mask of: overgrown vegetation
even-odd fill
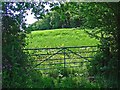
[[[102,47],[100,47],[101,51],[95,57],[91,63],[92,67],[91,70],[93,71],[89,72],[93,75],[101,77],[101,76],[107,81],[108,85],[108,87],[118,87],[119,82],[118,77],[118,70],[119,72],[118,66],[119,56],[117,56],[119,52],[119,47],[117,46],[119,43],[117,38],[119,37],[120,33],[118,33],[119,27],[117,24],[119,21],[117,21],[119,13],[118,14],[119,7],[119,3],[89,3],[85,5],[82,6],[84,7],[86,7],[82,9],[86,19],[85,25],[89,28],[99,28],[99,33],[98,31],[94,31],[91,33],[88,34],[92,34],[93,37],[99,38],[101,43]],[[100,33],[101,33],[101,35],[100,37],[95,34]],[[103,8],[104,9],[99,9],[99,7]],[[87,11],[85,8],[88,8]],[[93,12],[97,12],[97,16],[96,13]],[[114,80],[116,81],[113,81]]]
[[[118,88],[120,82],[118,77],[119,73],[120,49],[120,44],[119,40],[120,34],[120,25],[119,27],[120,19],[120,3],[107,3],[109,2],[101,3],[86,3],[66,2],[62,3],[58,2],[56,3],[44,2],[36,3],[32,2],[28,3],[22,2],[17,3],[9,2],[2,2],[2,11],[3,15],[2,20],[2,35],[3,33],[2,40],[3,46],[2,48],[3,70],[2,74],[3,78],[3,88],[25,88],[27,87],[32,88],[36,87],[37,88],[68,88],[72,87],[81,88]],[[91,81],[88,77],[84,77],[76,76],[74,77],[75,72],[69,72],[69,70],[60,70],[61,73],[57,73],[57,76],[54,77],[54,74],[47,76],[43,75],[40,71],[36,71],[31,68],[35,65],[31,62],[35,58],[31,58],[28,53],[23,51],[26,45],[25,39],[27,30],[43,29],[64,28],[81,27],[85,29],[89,29],[89,31],[85,31],[91,36],[99,40],[102,46],[98,47],[100,50],[96,55],[90,64],[88,70],[90,77],[93,77]],[[49,31],[51,36],[48,37],[48,31],[44,31],[45,33],[44,35],[42,31],[40,31],[40,36],[35,33],[35,35],[40,37],[40,47],[44,47],[61,46],[62,42],[65,46],[72,45],[77,45],[77,42],[80,42],[81,38],[78,37],[82,34],[76,30],[67,30],[72,33],[69,33],[63,30],[63,32],[52,34],[56,31]],[[34,14],[39,21],[32,25],[27,28],[25,22],[25,16],[27,15],[26,10],[30,10],[31,9]],[[51,9],[50,13],[49,10],[45,10],[45,4],[50,5]],[[34,36],[33,39],[30,38],[32,42],[39,40],[34,40]],[[89,42],[83,42],[85,46]],[[51,40],[53,42],[52,44],[49,42],[47,42]],[[35,42],[32,46],[33,46],[39,42]],[[75,43],[69,43],[68,40],[73,42]],[[63,75],[63,77],[60,77],[59,74]],[[62,36],[66,36],[66,38],[62,38]],[[68,72],[66,77],[65,72]],[[87,39],[91,40],[88,36]],[[58,42],[62,40],[60,44]],[[64,44],[63,41],[67,41]],[[29,44],[27,47],[31,47]],[[45,38],[47,40],[45,43]],[[93,41],[96,39],[91,39]],[[43,38],[43,42],[41,42]],[[59,41],[56,40],[59,39]]]
[[[34,81],[33,85],[32,83],[32,88],[47,88],[51,89],[58,88],[99,88],[102,86],[99,86],[99,84],[92,82],[90,82],[88,78],[85,76],[81,76],[83,75],[78,72],[77,73],[75,68],[73,71],[69,71],[71,70],[67,68],[66,69],[62,69],[58,71],[59,70],[55,70],[51,71],[52,72],[46,75],[44,74],[40,74],[40,73],[32,78]]]
[[[2,20],[3,24],[3,27],[2,25],[3,29],[2,36],[3,36],[2,41],[3,46],[2,49],[2,55],[3,55],[2,57],[3,63],[2,67],[3,71],[3,87],[13,87],[11,88],[18,87],[26,87],[28,82],[25,80],[29,78],[25,75],[28,73],[26,73],[28,69],[26,66],[29,65],[28,57],[27,56],[22,50],[25,44],[24,37],[25,39],[25,34],[22,32],[20,30],[18,26],[15,21],[11,18],[7,16],[5,16],[2,18],[3,22]],[[23,82],[23,78],[25,78],[24,80]],[[22,74],[23,73],[25,74]]]
[[[33,73],[36,74],[37,72],[32,71],[34,72],[30,72],[32,65],[32,60],[27,52],[23,52],[23,49],[26,44],[25,40],[26,34],[23,30],[24,29],[19,29],[21,28],[21,24],[20,26],[19,21],[22,25],[23,24],[20,20],[20,18],[16,16],[17,17],[13,16],[14,14],[9,11],[10,10],[10,5],[11,7],[13,3],[5,2],[7,3],[2,3],[2,8],[3,12],[2,19],[2,88],[30,88],[31,86],[31,82],[33,82],[31,77],[33,76]],[[18,3],[18,5],[20,5],[18,8],[23,4],[21,2],[21,5]],[[9,8],[9,10],[7,9]],[[16,9],[15,10],[16,12]]]

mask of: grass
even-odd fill
[[[94,38],[89,37],[89,36],[85,31],[81,29],[82,30],[72,29],[55,29],[53,30],[36,31],[31,32],[31,34],[28,34],[28,39],[27,39],[29,43],[28,44],[26,48],[33,48],[50,47],[55,47],[72,46],[83,46],[96,45],[100,42]],[[59,54],[55,55],[51,58],[49,59],[56,59],[56,58],[60,60],[47,60],[47,62],[43,62],[42,64],[37,67],[38,68],[55,68],[64,67],[64,61],[63,61],[64,59],[64,54]],[[39,54],[46,54],[50,53],[51,55],[57,52],[59,50],[45,50],[47,51],[43,50],[41,50],[32,52],[33,53],[39,55],[34,57],[35,59],[35,64],[39,64],[42,60],[44,60],[50,56],[50,55],[39,56],[41,55]],[[72,66],[77,66],[80,65],[78,66],[82,65],[79,63],[71,64],[75,62],[81,62],[85,60],[83,59],[76,59],[80,57],[78,56],[77,56],[72,53],[69,53],[68,51],[65,53],[69,54],[69,57],[66,55],[65,57],[67,58],[71,57],[69,58],[71,59],[66,59],[66,63],[71,63],[66,65],[67,67]],[[81,53],[81,55],[85,57],[89,56],[93,56],[95,54],[89,53]],[[82,51],[84,52],[88,50],[81,48],[83,49],[69,49],[73,51],[77,50],[75,51],[79,52],[77,51]],[[59,67],[57,63],[61,63],[63,64],[59,64]],[[55,65],[48,65],[50,64],[57,64]],[[64,51],[59,52],[61,53]],[[84,67],[86,67],[85,64]],[[75,59],[72,58],[77,58]],[[62,57],[62,61],[61,59]]]
[[[34,83],[31,84],[31,88],[47,88],[52,89],[56,88],[54,89],[59,88],[61,88],[63,90],[69,88],[73,89],[76,88],[99,88],[99,85],[95,83],[92,83],[89,81],[90,80],[84,77],[82,77],[78,75],[77,76],[75,72],[75,74],[71,73],[69,73],[69,76],[63,75],[60,74],[62,73],[51,72],[53,73],[49,74],[49,76],[45,75],[39,75],[39,77],[36,73],[35,75],[37,75],[33,77]]]
[[[90,36],[83,31],[85,30],[70,29],[55,29],[53,30],[36,31],[32,31],[31,34],[28,34],[28,39],[25,40],[28,41],[28,46],[27,44],[26,48],[34,48],[49,47],[56,47],[71,46],[77,46],[92,45],[96,45],[100,42],[94,38],[88,37]]]
[[[48,62],[43,63],[43,65],[38,66],[38,68],[52,68],[50,67],[57,68],[55,70],[51,69],[50,69],[47,71],[42,71],[40,72],[42,76],[38,76],[40,75],[33,76],[34,85],[33,83],[31,87],[34,88],[34,87],[37,88],[99,88],[99,86],[98,84],[93,82],[91,83],[88,78],[88,74],[87,67],[86,65],[90,63],[86,63],[82,64],[78,63],[80,66],[81,67],[72,68],[68,68],[70,66],[70,63],[67,68],[63,69],[65,68],[60,68],[59,67],[63,66],[63,64],[50,66],[45,66],[44,64],[57,63],[63,62],[64,64],[63,60],[59,60],[53,61],[48,60]],[[89,35],[82,30],[72,29],[55,29],[53,30],[35,31],[34,31],[27,35],[29,37],[25,39],[28,43],[29,44],[25,47],[28,48],[34,48],[51,47],[56,47],[73,46],[88,46],[95,45],[99,44],[99,41],[94,38],[89,37]],[[66,63],[67,61],[68,63],[76,61],[80,62],[84,59],[78,59],[80,60],[74,59],[66,59]],[[55,56],[51,58],[64,58],[64,55],[55,55]],[[44,51],[38,51],[40,52],[35,51],[34,53],[40,54],[43,53],[47,53]],[[73,54],[69,54],[71,58],[76,57],[78,57]],[[36,59],[41,60],[39,59],[43,57],[36,56],[33,58]],[[47,74],[42,74],[45,72],[50,72]],[[37,64],[39,63],[34,60],[36,63],[33,64]],[[45,58],[47,57],[46,55]],[[87,53],[86,55],[88,55]]]

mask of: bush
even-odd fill
[[[92,59],[89,67],[89,74],[90,76],[94,76],[96,81],[96,83],[97,83],[101,86],[99,87],[108,88],[114,88],[118,87],[118,78],[117,69],[118,71],[116,60],[118,60],[114,57],[112,57],[110,58],[106,52],[101,52],[97,53],[93,59],[93,61]]]
[[[31,68],[26,66],[30,66],[30,59],[29,61],[28,56],[24,51],[23,53],[23,49],[25,45],[25,40],[26,34],[19,29],[19,26],[16,21],[12,18],[8,16],[3,16],[2,21],[3,25],[2,32],[2,45],[3,43],[2,52],[2,62],[3,60],[2,65],[3,63],[2,68],[2,77],[3,83],[2,81],[3,88],[22,88],[29,87],[28,82],[29,84],[29,79],[30,77],[28,75],[28,70]]]

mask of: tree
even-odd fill
[[[77,27],[80,27],[81,26],[83,22],[82,19],[83,19],[81,15],[80,14],[79,9],[79,5],[76,3],[68,2],[70,3],[66,2],[68,3],[59,3],[59,5],[56,5],[50,9],[52,10],[46,14],[42,19],[32,25],[29,26],[29,29],[32,28],[32,30],[48,29],[61,28]]]
[[[35,8],[34,4],[37,4],[35,3],[27,3],[21,2],[17,3],[7,2],[3,2],[2,5],[2,39],[2,61],[3,59],[2,66],[2,76],[3,84],[2,82],[3,88],[22,88],[31,87],[31,84],[28,83],[32,82],[31,77],[28,72],[30,68],[31,65],[32,67],[31,60],[28,56],[23,50],[26,44],[25,42],[26,32],[28,31],[24,31],[22,30],[26,28],[25,25],[24,18],[26,14],[26,10],[29,10],[31,8]],[[36,12],[35,14],[37,15]]]
[[[51,28],[55,29],[56,28],[61,28],[62,24],[60,17],[60,14],[58,12],[54,11],[53,11],[48,14],[50,17],[50,22]]]
[[[119,58],[120,56],[118,54],[120,53],[119,50],[120,49],[119,46],[120,45],[118,41],[118,39],[120,35],[119,28],[120,26],[118,25],[120,18],[120,13],[117,12],[120,10],[119,3],[80,3],[81,9],[81,13],[85,19],[84,27],[91,28],[94,30],[91,32],[89,31],[88,33],[94,37],[95,37],[101,41],[101,45],[102,45],[101,49],[102,51],[96,55],[95,59],[91,62],[92,67],[93,67],[91,72],[95,73],[94,74],[94,75],[98,72],[100,75],[108,77],[117,78],[116,81],[118,78],[118,71],[119,73],[118,64]],[[115,87],[118,87],[117,84]],[[96,71],[95,68],[98,70]],[[114,83],[113,86],[114,87]]]
[[[73,2],[66,2],[64,3],[60,3],[60,5],[53,8],[50,10],[53,10],[57,12],[58,12],[59,16],[60,16],[60,20],[61,20],[63,24],[62,23],[62,27],[68,27],[66,28],[73,27],[74,27],[74,22],[77,22],[77,24],[79,24],[79,25],[76,26],[80,26],[80,25],[80,23],[78,22],[76,21],[81,21],[81,17],[79,12],[77,3]],[[77,16],[79,17],[74,17]]]

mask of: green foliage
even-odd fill
[[[58,5],[60,6],[56,6],[50,10],[52,11],[48,13],[47,13],[42,20],[40,20],[29,26],[29,29],[33,31],[36,30],[42,30],[49,29],[64,28],[71,28],[80,27],[83,23],[83,19],[80,14],[79,9],[79,8],[77,9],[75,5],[77,5],[77,3],[66,3],[62,4]],[[73,10],[74,8],[74,12]]]
[[[102,46],[103,47],[100,47],[101,50],[95,57],[92,61],[91,64],[90,74],[97,76],[97,75],[102,76],[103,76],[105,81],[108,85],[104,87],[118,87],[118,82],[115,86],[114,84],[119,80],[115,79],[119,77],[118,76],[117,73],[119,72],[118,67],[118,63],[117,65],[119,58],[119,54],[118,56],[119,51],[119,47],[117,46],[119,43],[118,38],[120,34],[118,27],[119,29],[119,25],[116,23],[120,22],[116,20],[119,18],[120,13],[118,13],[119,9],[119,3],[80,3],[81,7],[81,13],[82,15],[85,19],[84,27],[90,28],[94,28],[94,29],[91,33],[91,31],[88,31],[89,34],[98,39],[99,39]],[[97,30],[95,28],[99,28],[99,31],[95,31]],[[112,82],[110,83],[109,83],[111,79]],[[113,80],[115,80],[115,83],[112,81]],[[114,78],[111,78],[112,77]]]
[[[70,77],[75,72],[67,69],[65,70],[60,70],[60,74],[64,75],[62,76],[64,77],[60,77],[58,72],[56,72],[54,77],[54,73],[50,74],[51,77],[42,75],[40,72],[34,71],[29,67],[29,68],[26,66],[35,65],[29,61],[31,57],[28,57],[22,49],[24,48],[25,44],[25,37],[26,37],[25,33],[20,30],[19,28],[20,26],[24,28],[25,28],[24,19],[27,8],[28,9],[32,8],[32,10],[37,18],[41,18],[45,14],[44,3],[23,3],[25,2],[16,3],[16,7],[13,2],[5,2],[7,3],[3,3],[3,16],[2,20],[3,24],[2,29],[3,36],[2,40],[3,46],[2,51],[3,57],[2,55],[3,63],[3,88],[7,87],[8,88],[19,88],[28,87],[32,88],[36,87],[45,88],[54,88],[52,87],[61,88],[65,88],[65,87],[69,88],[73,87],[82,88],[98,88],[102,87],[107,88],[114,88],[118,87],[118,75],[119,71],[118,66],[118,62],[120,55],[119,56],[120,50],[120,41],[119,43],[120,31],[119,33],[120,27],[119,25],[120,21],[120,13],[117,11],[120,11],[120,4],[118,3],[76,3],[70,2],[63,3],[57,6],[53,4],[49,4],[55,7],[53,9],[52,7],[52,12],[48,14],[42,19],[31,26],[30,25],[29,30],[34,29],[32,30],[39,29],[47,29],[69,27],[77,27],[81,25],[81,21],[83,25],[84,23],[84,28],[90,28],[90,33],[88,30],[88,32],[91,36],[96,38],[100,40],[100,41],[103,46],[101,47],[101,51],[95,56],[90,65],[89,72],[90,75],[95,77],[95,81],[94,79],[90,84],[90,80],[88,80],[88,77]],[[38,33],[39,32],[32,32],[31,44],[31,46],[29,42],[27,47],[58,47],[72,45],[70,46],[85,45],[95,45],[99,43],[96,39],[92,39],[87,35],[83,32],[78,30],[59,30],[57,32],[50,30],[52,31],[46,31]],[[21,13],[15,14],[15,13],[17,11]],[[32,73],[27,71],[31,69]],[[66,32],[70,31],[70,33]],[[95,30],[98,29],[100,30]],[[82,37],[84,36],[85,38]]]
[[[108,56],[108,54],[104,52],[100,52],[102,53],[97,53],[91,62],[89,68],[88,66],[89,70],[88,69],[90,76],[94,76],[98,78],[96,79],[97,83],[98,83],[102,86],[101,87],[109,88],[107,87],[116,88],[118,87],[118,74],[117,70],[118,72],[118,68],[116,67],[118,63],[117,64],[117,59],[113,57]]]
[[[40,71],[31,71],[35,73],[34,74],[34,75],[31,76],[33,76],[29,81],[30,88],[45,88],[43,89],[47,88],[51,89],[58,88],[100,88],[98,84],[96,83],[91,83],[87,77],[88,76],[80,76],[75,73],[77,70],[77,72],[80,71],[75,69],[71,72],[69,68],[65,68],[67,69],[62,69],[58,70],[54,71],[56,70],[50,70],[54,72],[52,72],[48,74],[41,74]],[[30,73],[31,74],[33,74],[34,73]],[[67,74],[67,75],[65,74],[66,72]]]
[[[31,87],[30,81],[31,82],[32,73],[29,72],[30,68],[31,70],[32,64],[30,56],[26,55],[28,54],[28,52],[24,52],[23,49],[24,48],[26,44],[25,40],[26,34],[24,30],[23,30],[25,27],[24,19],[25,21],[26,10],[28,10],[32,7],[35,14],[36,14],[39,12],[35,13],[36,9],[36,6],[33,5],[42,5],[43,3],[38,4],[34,3],[28,3],[20,2],[16,3],[10,2],[2,2],[2,61],[3,59],[2,65],[3,63],[2,68],[2,87],[5,88],[22,88]],[[44,9],[42,7],[40,11]],[[31,75],[28,74],[30,73]],[[40,14],[40,12],[38,13]]]
[[[21,73],[25,73],[27,68],[26,67],[28,61],[27,60],[27,55],[24,55],[26,54],[22,51],[24,44],[25,46],[25,39],[24,41],[25,35],[24,33],[20,31],[19,27],[15,21],[11,18],[7,16],[6,16],[2,18],[3,25],[2,34],[3,38],[2,36],[2,45],[3,43],[2,51],[3,69],[3,87],[9,87],[7,88],[14,87],[25,87],[25,86],[27,82],[25,81],[24,82],[25,83],[21,83],[24,81],[21,79],[26,77],[25,76],[25,75]],[[23,79],[25,80],[27,79]]]

